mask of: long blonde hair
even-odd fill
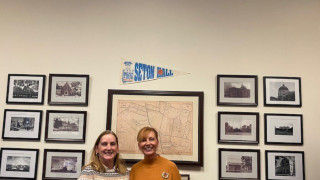
[[[108,134],[112,134],[116,139],[117,146],[119,145],[118,140],[118,138],[114,132],[109,130],[106,130],[101,133],[96,140],[94,146],[93,146],[90,158],[90,163],[89,163],[83,167],[85,167],[90,165],[94,170],[102,173],[106,173],[105,167],[104,166],[99,159],[95,151],[96,147],[98,146],[100,141],[103,136]],[[125,161],[121,158],[119,153],[118,152],[114,160],[115,171],[121,174],[125,174],[127,170],[126,168]]]

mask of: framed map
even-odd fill
[[[116,132],[119,139],[120,152],[127,163],[134,163],[144,158],[143,155],[139,150],[136,138],[138,131],[143,127],[150,126],[158,130],[160,142],[157,153],[179,165],[192,165],[203,166],[203,104],[204,92],[168,91],[153,91],[131,90],[116,90],[112,89],[108,91],[108,96],[107,129]]]

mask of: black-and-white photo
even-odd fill
[[[69,96],[80,97],[81,95],[82,82],[78,81],[59,81],[57,82],[56,83],[56,97],[67,96]]]
[[[250,156],[227,156],[226,172],[241,173],[252,173],[252,157]]]
[[[302,145],[303,143],[303,118],[302,114],[281,114],[267,113],[263,116],[265,117],[265,143],[268,144],[279,144]]]
[[[301,92],[301,78],[299,77],[281,77],[269,76],[265,76],[263,77],[264,89],[264,105],[267,106],[273,106],[294,107],[301,107],[302,105]]]
[[[34,127],[35,119],[34,117],[13,117],[11,118],[10,131],[34,131]]]
[[[295,160],[295,156],[275,156],[275,175],[278,176],[294,176],[296,175]]]
[[[29,172],[30,170],[30,165],[31,157],[15,156],[7,156],[6,171],[14,171],[25,172]]]
[[[75,117],[56,117],[54,118],[53,127],[53,131],[73,131],[78,132],[79,130],[79,118]]]
[[[80,175],[81,171],[81,167],[84,165],[85,157],[85,150],[81,150],[55,149],[44,149],[43,170],[43,175],[42,179],[53,179],[57,180],[59,179],[63,180],[70,179],[77,179]]]
[[[304,157],[304,152],[302,151],[279,151],[267,150],[265,151],[266,157],[265,155],[266,161],[265,159],[266,167],[266,179],[271,180],[305,180]]]
[[[250,83],[231,82],[224,82],[224,97],[229,98],[250,98]]]
[[[48,98],[48,104],[51,105],[71,105],[84,106],[88,106],[89,81],[89,75],[69,74],[49,74],[49,86],[48,91],[49,89]]]
[[[257,98],[258,92],[258,77],[255,75],[219,75],[218,73],[217,78],[217,105],[232,106],[257,106],[258,104],[258,96]]]
[[[218,142],[220,143],[253,144],[258,144],[259,142],[259,113],[255,112],[223,112],[219,111],[218,114]]]
[[[255,180],[260,180],[260,150],[254,149],[233,149],[219,148],[219,179],[222,180],[232,180],[230,179],[236,180],[234,179],[241,180],[246,180],[250,179]]]
[[[22,179],[24,180],[29,179],[33,179],[33,180],[37,179],[38,159],[39,149],[35,149],[13,148],[9,148],[1,147],[0,152],[0,165],[1,169],[0,174],[0,179]],[[21,142],[19,145],[21,146]]]
[[[6,101],[9,104],[43,104],[44,94],[45,81],[46,77],[45,75],[25,74],[8,74],[7,94]]]
[[[13,93],[13,98],[25,98],[36,99],[38,98],[39,84],[39,80],[31,80],[23,79],[25,80],[19,79],[21,80],[14,80]]]
[[[85,141],[86,118],[87,112],[85,111],[70,111],[48,110],[47,112],[46,121],[45,140],[48,142],[63,142],[67,141],[69,142],[84,143]]]
[[[293,82],[270,82],[270,101],[295,101],[295,83]]]
[[[275,135],[288,135],[292,136],[293,134],[293,124],[285,124],[287,125],[283,125],[275,126]]]
[[[73,157],[57,156],[52,156],[51,163],[51,172],[60,173],[77,173],[77,166],[76,168],[77,161],[77,157]]]
[[[248,121],[245,120],[241,121],[231,121],[225,122],[225,134],[228,135],[251,135],[252,131],[252,126],[251,121]]]

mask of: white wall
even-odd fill
[[[86,144],[67,144],[45,143],[44,138],[45,116],[43,120],[40,142],[5,141],[0,140],[1,147],[40,148],[38,180],[42,174],[43,148],[85,149],[88,158],[91,146],[99,133],[106,128],[107,94],[108,89],[170,90],[187,91],[205,91],[204,123],[204,168],[182,168],[180,173],[190,173],[192,180],[218,179],[218,148],[249,148],[261,150],[261,179],[265,179],[265,169],[264,150],[305,150],[306,179],[317,180],[320,157],[317,153],[320,149],[319,113],[320,87],[319,73],[320,43],[320,0],[301,1],[297,0],[270,0],[266,1],[248,0],[200,0],[196,1],[182,0],[142,1],[76,0],[31,0],[27,1],[1,0],[0,8],[0,117],[3,117],[3,109],[15,109],[66,110],[84,110],[88,112],[87,136]],[[89,107],[48,106],[47,101],[47,85],[45,96],[46,102],[43,106],[25,105],[9,105],[5,103],[7,79],[8,73],[36,74],[65,73],[90,75],[90,84]],[[260,112],[260,144],[256,146],[228,145],[217,144],[217,111],[245,111]],[[259,106],[254,108],[240,107],[217,107],[216,102],[216,74],[242,74],[259,75]],[[263,113],[301,113],[304,117],[304,146],[277,146],[264,144]],[[302,108],[275,108],[263,106],[263,76],[297,76],[302,78]],[[192,73],[188,75],[143,83],[128,85],[119,85],[120,67],[120,57],[166,67]],[[1,120],[0,126],[1,132],[3,125]]]

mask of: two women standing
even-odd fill
[[[99,135],[93,148],[91,156],[91,162],[86,165],[80,176],[77,180],[91,180],[95,179],[114,180],[129,180],[129,174],[124,164],[124,161],[120,157],[119,152],[118,139],[116,135],[111,131],[105,131]],[[130,180],[181,180],[181,176],[177,167],[174,163],[162,157],[156,153],[159,143],[158,136],[158,132],[154,128],[148,127],[143,127],[139,132],[137,138],[139,148],[144,155],[144,159],[136,164],[132,166],[130,173]]]

